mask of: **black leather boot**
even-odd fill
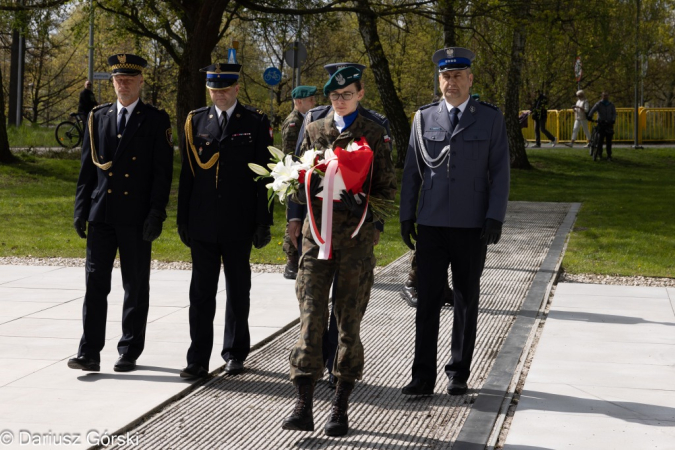
[[[331,436],[342,436],[347,434],[349,429],[348,424],[348,403],[349,397],[354,387],[354,383],[350,383],[339,380],[337,385],[335,398],[334,399],[331,414],[328,421],[325,426],[324,430],[326,435]]]
[[[313,401],[314,383],[312,379],[308,377],[299,377],[294,380],[294,385],[296,389],[297,397],[296,403],[292,414],[284,419],[282,425],[282,429],[302,431],[314,431],[313,410]]]

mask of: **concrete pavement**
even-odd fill
[[[613,286],[572,283],[560,283],[557,288],[505,443],[504,450],[611,449],[675,449],[675,288]]]
[[[138,370],[130,373],[115,373],[112,368],[117,356],[116,344],[121,335],[121,312],[123,293],[119,269],[114,269],[112,290],[109,299],[106,345],[101,355],[101,373],[90,373],[67,368],[66,360],[76,355],[82,328],[81,315],[84,292],[84,268],[0,265],[0,448],[87,448],[96,443],[104,433],[113,433],[190,387],[191,383],[179,378],[178,373],[186,364],[185,356],[190,343],[188,319],[188,298],[190,271],[156,270],[151,273],[151,297],[145,350],[138,362]],[[262,342],[296,319],[298,311],[293,282],[275,274],[253,274],[250,319],[252,345]],[[221,272],[214,331],[215,341],[210,365],[212,370],[224,365],[219,353],[223,340],[224,318],[224,278]],[[78,445],[65,445],[66,440],[77,440]]]

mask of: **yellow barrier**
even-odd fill
[[[675,142],[675,108],[644,108],[639,108],[638,143],[649,142]],[[575,117],[573,109],[549,110],[546,124],[547,130],[557,137],[559,142],[570,142],[573,129]],[[617,108],[617,117],[614,127],[613,142],[634,142],[634,108]],[[530,141],[535,141],[534,122],[530,114],[528,118],[528,127],[522,130],[524,138]],[[577,136],[577,141],[583,141],[588,139],[581,127]],[[589,122],[590,131],[596,123]],[[597,113],[593,119],[597,120]],[[541,142],[550,142],[545,140]]]

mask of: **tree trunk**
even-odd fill
[[[357,14],[359,29],[367,53],[384,109],[384,115],[389,119],[396,149],[395,165],[400,168],[404,165],[410,133],[410,123],[393,83],[387,58],[381,44],[377,27],[377,17],[366,0],[358,0],[358,4],[362,9]]]
[[[15,162],[16,158],[13,155],[10,150],[7,133],[5,112],[4,90],[2,80],[2,72],[0,67],[0,164],[7,164]]]
[[[211,54],[217,43],[222,19],[229,1],[213,0],[207,0],[200,2],[186,2],[187,18],[182,18],[182,23],[185,28],[187,39],[178,64],[178,80],[176,100],[176,118],[180,141],[184,136],[184,126],[187,115],[190,111],[206,105],[205,73],[198,70],[212,63]],[[212,61],[222,63],[227,61]]]
[[[519,93],[522,82],[522,70],[524,62],[524,51],[526,40],[525,20],[516,20],[514,24],[513,31],[511,55],[511,61],[509,67],[506,91],[505,104],[505,119],[510,152],[511,168],[524,169],[531,169],[531,168],[524,145],[524,140],[518,119],[519,107]],[[516,13],[518,19],[526,17],[527,7]]]
[[[456,13],[454,7],[455,0],[439,0],[438,4],[439,10],[439,14],[441,17],[443,22],[444,42],[445,47],[456,47],[457,45],[455,19],[456,21]]]

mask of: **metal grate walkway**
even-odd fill
[[[281,430],[281,419],[291,412],[294,402],[294,389],[289,380],[288,354],[298,335],[298,325],[294,326],[251,355],[246,363],[247,371],[238,377],[218,375],[179,400],[171,403],[129,432],[138,435],[138,447],[145,449],[279,449],[288,448],[311,449],[430,449],[451,448],[488,374],[560,226],[570,209],[571,204],[510,202],[502,239],[498,245],[490,247],[482,281],[477,343],[468,393],[464,396],[450,396],[445,393],[447,381],[442,368],[449,357],[452,316],[451,308],[443,309],[439,339],[439,375],[434,396],[415,399],[401,395],[400,390],[409,380],[414,348],[414,327],[415,309],[409,307],[399,296],[399,291],[407,275],[409,260],[407,255],[390,264],[376,276],[369,306],[362,325],[362,336],[366,357],[364,379],[358,383],[350,399],[350,433],[344,438],[331,438],[323,435],[333,393],[324,381],[317,384],[314,409],[316,432],[310,433]],[[115,448],[133,448],[129,445]]]

